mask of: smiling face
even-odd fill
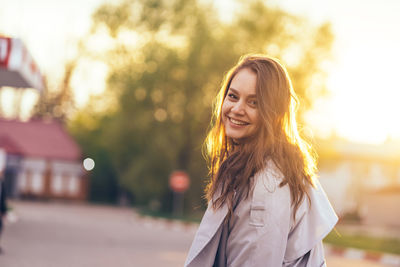
[[[257,106],[256,89],[256,85],[257,77],[255,73],[248,68],[244,68],[237,73],[233,78],[229,87],[222,106],[222,121],[225,127],[226,136],[238,141],[254,136],[258,129],[260,123],[259,114]]]

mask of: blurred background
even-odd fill
[[[301,134],[313,145],[319,156],[318,163],[320,180],[340,219],[338,227],[326,237],[328,263],[332,266],[400,266],[400,125],[397,121],[400,114],[400,86],[398,82],[400,2],[393,0],[338,0],[334,1],[294,0],[247,1],[241,0],[123,0],[119,1],[87,0],[52,1],[0,0],[0,148],[5,156],[4,179],[10,209],[1,243],[5,252],[0,258],[5,266],[19,266],[23,260],[18,257],[29,245],[31,226],[36,225],[38,229],[54,229],[39,250],[24,259],[39,264],[57,262],[57,266],[93,266],[101,263],[83,260],[71,263],[64,253],[70,248],[65,240],[73,234],[53,239],[66,224],[72,233],[92,229],[98,221],[121,218],[100,229],[105,232],[120,229],[121,239],[87,244],[81,249],[98,248],[82,254],[81,258],[101,254],[103,264],[116,263],[115,254],[120,259],[119,266],[179,266],[183,264],[197,225],[205,209],[204,188],[207,181],[207,166],[202,154],[202,145],[210,122],[212,104],[224,75],[238,60],[241,55],[249,53],[265,53],[280,59],[288,69],[301,102],[298,116]],[[44,251],[61,242],[65,245],[52,255],[65,259],[59,262]],[[143,229],[139,239],[134,232],[129,240],[124,238],[133,224],[135,229]],[[170,238],[167,233],[182,221],[187,223]],[[71,239],[71,245],[78,239],[84,243],[101,236],[96,235]],[[60,218],[71,213],[81,224]],[[175,236],[181,236],[182,241],[168,248]]]

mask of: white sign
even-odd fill
[[[43,90],[43,78],[35,62],[23,43],[20,39],[0,36],[0,86],[4,86],[28,88],[34,88],[39,90]]]

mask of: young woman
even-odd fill
[[[185,265],[190,267],[225,266],[251,267],[256,266],[308,266],[313,267],[325,266],[322,240],[332,229],[337,221],[337,217],[319,183],[315,178],[315,160],[308,144],[299,136],[295,117],[297,98],[286,70],[276,59],[261,55],[249,55],[242,58],[237,65],[230,70],[217,97],[212,127],[205,142],[210,162],[210,181],[206,190],[209,203],[188,255]]]

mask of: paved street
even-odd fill
[[[94,266],[98,267],[107,266],[183,266],[184,261],[195,232],[195,227],[169,223],[164,221],[142,218],[135,214],[132,209],[80,204],[46,203],[38,202],[11,202],[16,218],[15,222],[7,222],[5,231],[2,237],[1,243],[5,253],[0,256],[0,267],[41,267],[70,266],[85,267]],[[377,267],[382,265],[356,260],[346,260],[336,257],[328,257],[328,267],[335,267],[359,266],[368,267]]]

